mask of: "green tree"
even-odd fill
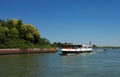
[[[7,27],[4,27],[0,26],[0,39],[2,39],[7,38],[9,30]]]
[[[38,31],[33,25],[29,24],[24,24],[22,25],[21,26],[21,35],[20,33],[21,37],[22,38],[23,38],[32,42],[33,43],[38,43],[40,38],[40,35]]]
[[[12,19],[10,19],[6,21],[6,26],[10,29],[13,27],[19,28],[23,23],[22,20]]]
[[[49,40],[45,38],[41,38],[40,40],[40,44],[45,45],[50,45],[51,44]]]
[[[39,47],[43,48],[44,47],[48,48],[51,47],[51,44],[49,40],[45,38],[41,38],[40,35],[40,34],[36,27],[30,24],[25,24],[21,21],[23,20],[12,19],[6,20],[7,21],[0,19],[0,48],[30,48]],[[55,44],[54,47],[56,46]],[[57,45],[58,47],[58,44]]]
[[[3,37],[4,39],[5,36],[3,31],[3,27],[1,25],[0,28],[0,39],[1,41]]]
[[[19,33],[17,29],[14,27],[13,28],[9,30],[9,37],[14,38],[18,38]]]

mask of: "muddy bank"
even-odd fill
[[[31,49],[0,49],[0,55],[14,54],[23,54],[36,53],[53,53],[58,51],[58,49],[57,48],[53,48],[45,49],[47,48],[42,49],[35,48]]]

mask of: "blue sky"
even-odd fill
[[[41,37],[44,37],[48,39],[52,42],[59,42],[57,41],[64,42],[71,42],[75,44],[86,44],[90,41],[95,44],[100,46],[103,45],[107,45],[112,46],[110,45],[116,46],[120,46],[120,0],[1,0],[0,3],[0,19],[4,19],[4,20],[13,18],[23,20],[25,24],[26,23],[35,25],[38,29],[40,33]]]

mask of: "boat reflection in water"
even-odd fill
[[[72,54],[76,54],[88,52],[92,52],[93,48],[92,50],[92,45],[67,45],[64,47],[59,49],[59,53],[62,55]]]

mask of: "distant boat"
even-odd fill
[[[88,52],[92,52],[92,45],[68,45],[60,49],[59,50],[60,54],[64,55],[70,53],[81,53]]]
[[[107,49],[103,49],[103,51],[107,51]]]

